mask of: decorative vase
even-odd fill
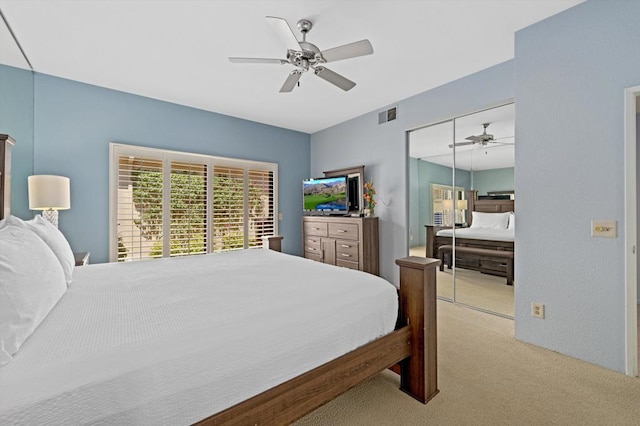
[[[374,216],[374,209],[373,207],[369,207],[364,209],[364,213],[365,217],[370,217]]]

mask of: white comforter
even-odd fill
[[[73,281],[63,298],[20,350],[13,361],[0,369],[0,424],[189,424],[211,415],[341,355],[393,330],[397,313],[396,288],[379,277],[266,250],[245,250],[234,252],[182,258],[84,266],[75,269]]]
[[[455,228],[455,234],[456,238],[461,238],[476,239],[498,241],[514,241],[515,233],[515,229],[501,229],[479,228],[471,228]],[[453,229],[444,229],[437,232],[436,236],[445,236],[449,237],[453,236]]]

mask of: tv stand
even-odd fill
[[[304,257],[321,262],[363,271],[379,276],[379,250],[378,217],[370,217],[330,216],[303,216],[303,247]]]

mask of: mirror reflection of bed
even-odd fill
[[[436,245],[429,248],[429,232],[445,230],[449,235],[456,234],[456,248],[461,244],[468,248],[459,250],[454,257],[445,250],[443,270],[438,272],[438,297],[510,318],[514,316],[513,285],[507,285],[507,267],[514,264],[513,251],[515,229],[510,229],[510,241],[493,243],[489,234],[476,241],[467,241],[464,234],[473,230],[472,222],[473,210],[483,213],[515,211],[514,174],[514,107],[512,103],[430,125],[409,132],[410,175],[409,180],[409,214],[410,220],[409,255],[440,258]],[[510,250],[510,255],[505,252],[486,252],[485,250]],[[446,266],[451,255],[452,269]],[[510,225],[515,228],[515,213]],[[490,140],[482,134],[494,135]],[[476,225],[490,226],[479,221]],[[454,245],[451,239],[446,245]],[[505,227],[510,227],[508,219]]]

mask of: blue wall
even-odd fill
[[[398,282],[394,259],[407,254],[409,227],[408,201],[410,168],[407,161],[406,131],[422,126],[493,106],[515,97],[517,113],[516,130],[515,189],[518,195],[518,230],[516,234],[516,252],[515,332],[517,338],[619,371],[625,370],[624,183],[623,93],[625,88],[640,85],[639,25],[640,1],[597,1],[591,0],[515,33],[515,59],[380,109],[398,105],[398,120],[377,125],[377,110],[312,135],[311,140],[311,172],[359,164],[366,164],[365,174],[377,182],[381,203],[376,210],[380,217],[380,255],[382,276],[394,282]],[[610,219],[618,222],[618,239],[590,238],[591,219]],[[546,318],[542,320],[531,317],[531,302],[545,303]],[[343,159],[336,159],[332,152],[343,152]]]
[[[433,224],[431,217],[431,189],[430,184],[448,185],[453,186],[453,172],[452,168],[414,158],[409,158],[410,176],[409,184],[411,189],[409,197],[410,201],[410,224],[409,235],[410,247],[421,246],[426,245],[426,232],[424,226],[428,224]],[[456,181],[455,185],[467,189],[471,188],[470,181],[471,172],[460,169],[456,169],[455,174]]]
[[[108,262],[109,222],[109,143],[114,142],[206,154],[279,163],[279,211],[284,217],[279,223],[279,233],[284,236],[283,251],[296,254],[300,253],[302,200],[301,181],[309,176],[310,136],[306,134],[103,88],[41,74],[35,74],[35,138],[33,171],[37,174],[53,173],[71,177],[71,209],[59,212],[59,226],[75,251],[91,251],[91,263]]]
[[[640,85],[640,1],[588,1],[516,33],[515,46],[516,104],[517,111],[516,130],[517,139],[515,183],[517,194],[515,325],[516,338],[619,371],[625,371],[625,327],[624,166],[624,88]],[[617,239],[590,237],[590,222],[595,219],[618,221]],[[530,316],[531,302],[545,303],[545,320]]]
[[[376,207],[376,213],[379,217],[380,245],[380,268],[382,276],[392,282],[398,283],[398,272],[394,259],[407,256],[409,244],[409,207],[407,196],[409,189],[409,169],[407,131],[469,113],[500,105],[512,100],[514,95],[513,78],[513,61],[508,61],[450,83],[374,111],[311,135],[311,175],[319,175],[323,171],[365,164],[365,178],[374,180],[379,202]],[[397,106],[398,119],[378,126],[378,112],[393,106]]]
[[[33,173],[34,139],[33,127],[34,123],[34,76],[33,72],[0,64],[0,133],[10,135],[16,142],[12,150],[11,197],[11,214],[21,217],[29,217],[31,213],[28,208],[27,177]]]
[[[497,191],[514,190],[514,167],[506,168],[485,170],[473,171],[473,189],[477,190],[479,195],[487,195],[487,191]]]

